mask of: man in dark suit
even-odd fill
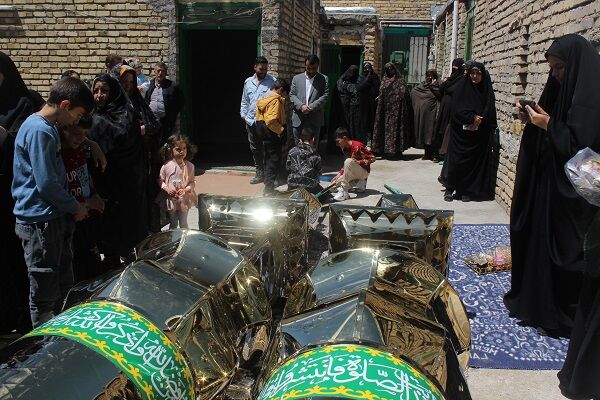
[[[154,71],[155,78],[151,81],[148,89],[145,95],[145,101],[149,104],[150,108],[161,124],[161,144],[171,135],[176,122],[177,116],[183,107],[184,101],[183,95],[176,83],[166,78],[167,74],[167,65],[163,62],[159,62],[155,64]]]
[[[305,61],[305,72],[295,76],[292,81],[290,93],[290,98],[293,105],[294,111],[292,118],[292,123],[295,142],[298,144],[300,133],[304,128],[308,127],[314,131],[315,145],[318,148],[321,127],[324,125],[324,108],[328,98],[329,93],[328,80],[326,76],[318,72],[319,64],[319,58],[315,55],[309,55]]]

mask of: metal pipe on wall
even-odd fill
[[[452,29],[451,46],[450,69],[451,71],[452,65],[451,67],[452,60],[456,59],[457,45],[458,23],[458,14],[459,0],[454,0],[453,5]]]

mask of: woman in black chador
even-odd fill
[[[378,76],[374,71],[371,63],[367,62],[363,66],[363,75],[360,76],[359,81],[360,107],[360,115],[361,131],[366,135],[366,139],[371,140],[374,126],[376,107],[376,99],[379,94],[380,84],[381,82]]]
[[[364,142],[364,132],[362,132],[360,121],[360,98],[358,81],[359,79],[359,68],[355,65],[351,65],[339,79],[337,83],[337,87],[343,111],[345,124],[352,138]]]
[[[493,142],[495,130],[497,126],[495,100],[491,79],[483,64],[478,62],[474,62],[467,76],[460,79],[453,97],[448,150],[446,157],[447,165],[447,178],[444,199],[448,201],[452,201],[454,190],[456,196],[464,201],[468,201],[473,198],[481,200],[493,198],[495,186],[495,170]]]
[[[566,35],[553,42],[546,55],[551,71],[538,105],[525,107],[530,122],[526,125],[521,142],[511,213],[511,227],[512,267],[511,290],[506,294],[504,301],[511,315],[530,325],[541,328],[550,333],[568,335],[572,327],[575,307],[580,292],[581,272],[584,268],[583,246],[585,234],[594,215],[594,207],[578,196],[568,180],[564,170],[565,163],[581,149],[588,147],[596,151],[600,151],[600,83],[596,77],[600,68],[600,57],[588,41],[577,35]]]
[[[446,155],[448,141],[447,128],[450,121],[451,114],[452,96],[456,88],[456,83],[464,76],[463,59],[458,58],[452,61],[452,71],[450,76],[443,82],[439,86],[439,91],[441,98],[438,115],[434,129],[434,145],[437,150],[438,155],[442,157]]]
[[[414,138],[413,147],[426,150],[422,159],[427,160],[432,160],[437,157],[437,149],[434,149],[434,130],[440,97],[438,81],[438,75],[436,70],[428,70],[426,73],[426,80],[422,82],[411,91],[411,99],[414,115]]]
[[[131,103],[116,79],[104,73],[93,81],[93,90],[96,108],[93,114],[93,124],[90,130],[90,137],[99,144],[107,158],[107,167],[103,174],[94,175],[95,186],[101,197],[108,200],[102,217],[101,250],[105,255],[106,266],[118,266],[120,257],[129,258],[134,246],[148,234],[146,203],[146,164],[143,140],[140,131],[139,121]]]
[[[20,75],[16,66],[9,56],[0,51],[0,242],[7,251],[3,254],[2,275],[0,282],[0,334],[10,332],[14,329],[24,333],[31,329],[28,298],[29,292],[29,284],[27,276],[27,268],[24,261],[21,240],[15,235],[15,217],[13,213],[14,202],[11,193],[13,169],[14,142],[19,128],[26,118],[37,110],[30,93]]]

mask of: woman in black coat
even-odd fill
[[[0,284],[0,333],[8,333],[15,329],[19,332],[24,333],[31,329],[29,313],[29,284],[27,276],[27,268],[24,261],[21,242],[15,233],[15,218],[13,212],[14,203],[11,193],[13,170],[14,143],[19,127],[36,109],[32,98],[11,57],[0,51],[0,205],[0,241],[6,251],[3,260]]]
[[[89,133],[92,139],[98,143],[108,159],[105,172],[95,174],[94,182],[100,197],[108,199],[102,218],[101,249],[109,266],[120,265],[119,257],[127,259],[131,256],[134,246],[148,234],[147,217],[146,184],[147,166],[139,120],[132,105],[117,80],[107,74],[103,74],[93,81],[93,90],[96,106],[93,116],[93,123]]]
[[[379,94],[379,91],[381,82],[379,76],[374,71],[371,62],[366,62],[363,66],[363,73],[360,77],[358,82],[360,98],[360,114],[361,132],[365,134],[365,138],[369,141],[371,140],[374,127],[377,102],[376,99]]]
[[[344,125],[348,130],[352,138],[364,143],[364,138],[365,136],[360,123],[360,102],[361,98],[359,92],[359,68],[355,65],[351,65],[348,69],[339,79],[337,83],[337,88],[344,116]]]
[[[464,76],[463,59],[458,58],[452,61],[452,71],[449,77],[439,85],[439,93],[441,97],[438,115],[434,129],[434,144],[437,149],[437,152],[440,157],[446,156],[448,141],[447,128],[450,121],[452,101],[452,96],[456,88],[456,83]]]
[[[528,324],[556,334],[568,335],[573,325],[574,312],[580,290],[581,272],[584,268],[583,246],[585,234],[595,212],[594,207],[578,196],[568,180],[564,170],[565,163],[581,149],[588,147],[596,151],[600,151],[600,85],[597,79],[597,72],[600,68],[600,58],[591,44],[580,35],[566,35],[553,42],[546,55],[551,71],[538,104],[533,108],[525,106],[529,120],[524,130],[519,155],[511,212],[511,225],[512,267],[511,289],[505,296],[504,301],[511,315]]]
[[[444,200],[451,201],[455,192],[455,196],[465,201],[472,199],[487,200],[493,198],[495,187],[494,149],[492,145],[497,124],[494,92],[490,76],[482,63],[474,62],[467,76],[460,79],[453,97],[451,119],[449,126],[449,143],[446,157],[447,171],[446,191],[444,195]]]

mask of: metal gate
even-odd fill
[[[386,63],[389,61],[394,62],[401,72],[409,89],[424,81],[428,63],[429,47],[431,30],[427,28],[384,28],[384,43],[383,62]]]

